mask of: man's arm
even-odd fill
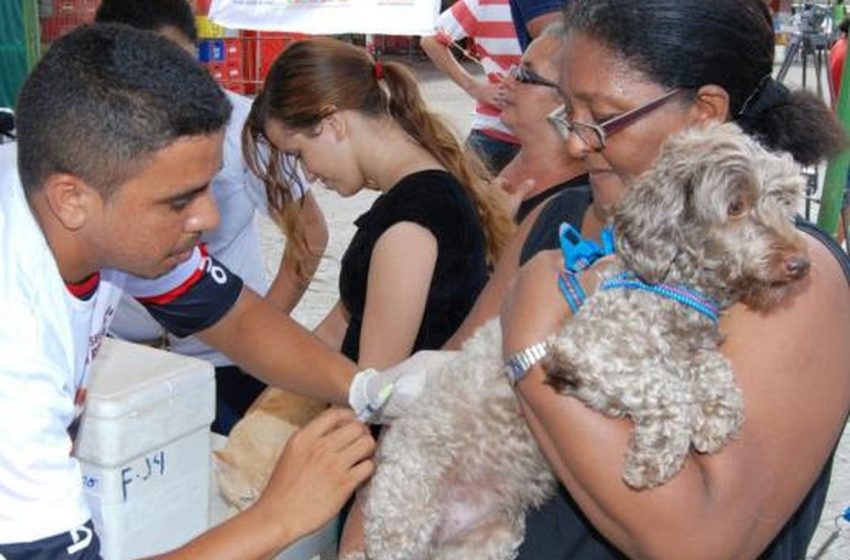
[[[278,311],[246,286],[234,305],[223,317],[210,327],[197,333],[198,337],[227,355],[248,372],[268,383],[291,391],[336,404],[347,404],[349,388],[356,366],[341,354],[331,349],[293,320]]]
[[[170,553],[157,557],[162,560],[175,560],[201,558],[220,558],[232,560],[242,560],[266,558],[300,538],[318,529],[338,512],[351,494],[374,470],[374,463],[369,459],[374,449],[375,443],[365,426],[355,421],[351,412],[330,408],[290,438],[261,497],[252,507],[209,531],[183,547]]]
[[[444,36],[436,35],[422,37],[419,44],[435,65],[470,96],[480,102],[502,108],[504,104],[504,91],[501,83],[491,83],[485,80],[480,80],[470,74],[458,61],[454,56]]]
[[[524,51],[530,42],[541,34],[543,29],[549,24],[560,20],[563,16],[563,10],[570,0],[510,0],[513,22],[521,46]]]
[[[270,384],[334,404],[348,404],[348,392],[355,368],[351,361],[329,348],[288,316],[282,313],[242,283],[241,279],[213,257],[206,254],[205,247],[198,247],[188,259],[166,274],[154,279],[128,277],[124,288],[142,303],[157,321],[177,336],[195,335],[228,356],[245,370]]]

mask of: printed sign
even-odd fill
[[[436,19],[440,9],[440,0],[213,0],[208,17],[219,25],[233,29],[291,32],[311,34],[332,34],[355,33],[391,35],[429,35],[434,33]]]

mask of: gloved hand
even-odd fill
[[[428,374],[433,372],[456,355],[456,352],[426,350],[420,351],[403,361],[381,371],[371,368],[359,372],[354,376],[349,391],[349,403],[359,420],[374,423],[388,423],[404,414],[412,405],[423,391]]]

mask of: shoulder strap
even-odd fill
[[[831,236],[814,224],[798,216],[795,221],[795,224],[798,229],[809,234],[820,241],[833,254],[840,264],[845,275],[846,280],[850,285],[850,257]]]
[[[544,205],[529,233],[520,255],[520,266],[542,250],[560,248],[559,231],[560,223],[567,222],[579,231],[586,209],[591,204],[592,193],[589,185],[582,185],[564,190],[552,196]]]

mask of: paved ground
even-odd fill
[[[316,195],[328,221],[331,236],[327,254],[320,267],[317,276],[305,297],[294,313],[295,318],[310,327],[316,325],[337,300],[337,282],[340,258],[354,230],[352,223],[357,216],[368,208],[375,198],[375,193],[362,193],[353,198],[343,199],[328,191],[318,190]],[[850,504],[850,430],[840,443],[833,470],[832,482],[820,529],[813,539],[809,557],[825,560],[850,560],[850,524],[842,523],[844,529],[835,539],[830,538],[836,527],[834,519]],[[445,114],[463,136],[467,131],[471,118],[472,102],[462,91],[440,75],[428,64],[421,59],[415,57],[405,60],[412,63],[425,95],[434,108]],[[262,227],[264,239],[264,250],[269,270],[276,270],[282,251],[284,241],[273,225],[265,222]],[[789,82],[799,83],[801,75],[798,66],[794,66],[789,73]],[[819,550],[826,543],[826,548]]]

